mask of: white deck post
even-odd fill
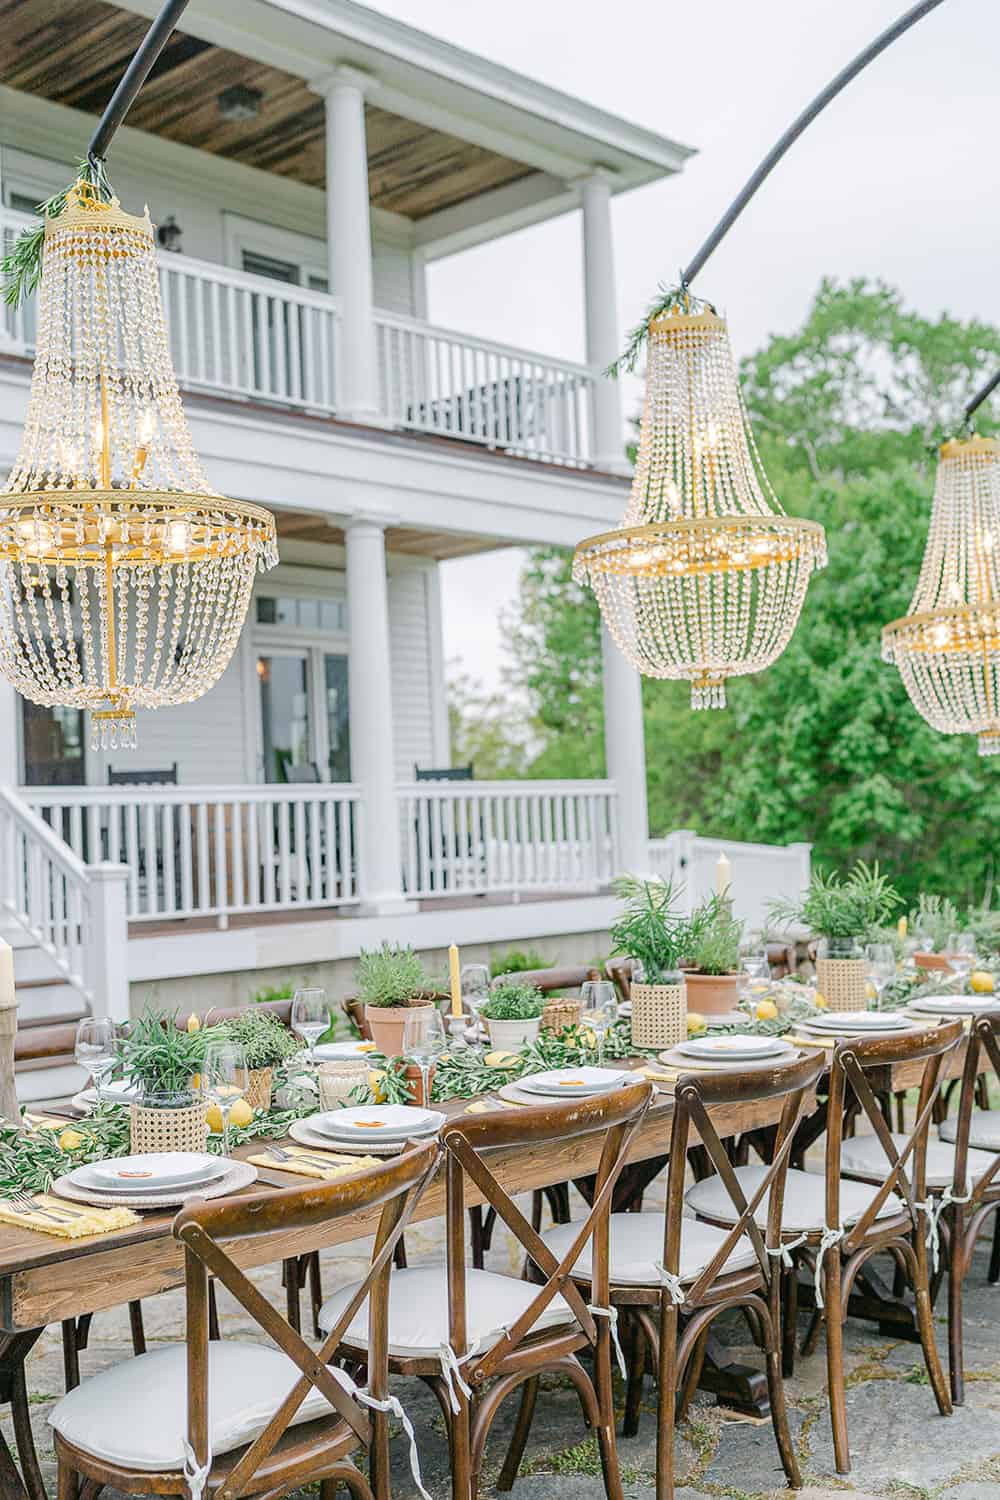
[[[644,875],[650,868],[644,732],[640,678],[614,643],[606,627],[602,627],[603,689],[607,775],[615,784],[617,793],[618,837],[620,871]]]
[[[592,461],[597,467],[614,472],[626,472],[625,440],[619,383],[601,373],[620,353],[610,204],[612,199],[608,174],[598,169],[581,183],[587,362],[596,369],[593,403],[594,424]]]
[[[19,744],[20,699],[16,689],[6,680],[0,677],[0,786],[7,786],[16,789],[21,781]]]
[[[129,1016],[127,894],[128,866],[123,864],[100,863],[88,867],[91,902],[91,928],[89,937],[88,980],[93,990],[92,1012],[96,1016],[124,1022]]]
[[[349,651],[348,664],[351,778],[362,790],[360,892],[365,909],[376,914],[388,914],[407,909],[402,890],[400,820],[396,796],[387,581],[384,522],[361,516],[345,523]]]
[[[379,411],[373,296],[372,252],[364,97],[371,78],[357,69],[342,65],[327,77],[311,85],[325,99],[327,248],[330,290],[339,303],[337,338],[338,411],[345,416],[370,423]]]

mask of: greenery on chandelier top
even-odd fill
[[[74,182],[38,205],[36,211],[43,221],[23,230],[9,252],[0,262],[3,298],[7,305],[16,308],[37,289],[41,275],[45,228],[45,221],[59,216],[65,208],[67,196],[76,182],[82,181],[91,185],[101,200],[107,202],[113,196],[103,162],[84,159],[79,164]]]
[[[190,1031],[178,1024],[176,1014],[165,1015],[151,1008],[132,1021],[118,1048],[121,1073],[140,1084],[144,1094],[177,1094],[190,1090],[193,1076],[198,1073],[205,1056],[206,1038],[213,1029],[203,1027]]]
[[[740,948],[743,937],[744,923],[733,916],[731,901],[725,896],[714,895],[693,914],[688,925],[687,950],[684,957],[698,972],[708,975],[725,975],[740,971]]]
[[[418,998],[426,998],[428,979],[421,961],[411,947],[384,942],[377,950],[361,950],[357,972],[359,998],[366,1004],[378,1008],[405,1007]]]
[[[696,297],[680,284],[668,287],[661,283],[643,318],[630,332],[622,355],[606,369],[605,374],[614,379],[623,371],[633,372],[649,338],[649,325],[652,320],[669,312],[692,314],[717,311],[713,304]]]
[[[300,1049],[296,1039],[274,1013],[252,1009],[248,1009],[224,1023],[227,1037],[243,1048],[248,1068],[252,1070],[273,1068],[279,1065]]]
[[[813,936],[831,939],[858,939],[865,942],[886,923],[900,903],[899,894],[880,871],[877,863],[870,866],[860,859],[844,879],[836,870],[827,874],[815,871],[804,896],[798,901],[779,901],[769,904],[769,915],[777,921],[798,922],[807,927]]]
[[[544,997],[538,988],[530,984],[510,980],[497,982],[492,988],[486,1004],[481,1007],[480,1014],[486,1019],[496,1021],[517,1021],[532,1020],[541,1016],[544,1008]]]

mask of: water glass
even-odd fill
[[[463,1004],[471,1020],[471,1045],[478,1045],[480,1038],[480,1010],[489,998],[490,990],[490,975],[488,967],[483,964],[469,964],[462,967],[460,977]]]
[[[84,1018],[77,1026],[74,1051],[76,1062],[91,1074],[99,1103],[102,1096],[102,1083],[113,1070],[117,1060],[117,1039],[118,1033],[116,1023],[106,1018]]]
[[[324,988],[300,988],[295,991],[292,1004],[291,1017],[291,1028],[306,1043],[309,1063],[315,1065],[314,1049],[317,1041],[330,1027],[330,1010]]]
[[[950,934],[947,957],[953,971],[961,977],[963,990],[976,961],[976,942],[974,934],[969,931]]]
[[[582,1008],[581,1025],[590,1029],[596,1036],[598,1067],[603,1066],[605,1040],[607,1033],[614,1024],[618,1015],[617,995],[614,984],[607,980],[588,980],[583,983],[580,990]]]
[[[223,1119],[224,1155],[230,1155],[229,1122],[232,1107],[246,1092],[249,1076],[244,1048],[238,1043],[220,1040],[207,1042],[200,1078],[202,1094],[218,1106]]]
[[[422,1096],[426,1107],[430,1101],[430,1068],[447,1048],[443,1017],[436,1007],[421,1006],[410,1011],[404,1019],[403,1040],[403,1054],[420,1069],[422,1084]]]
[[[894,949],[890,943],[873,943],[868,945],[866,952],[869,966],[869,980],[876,992],[875,1004],[871,1009],[880,1010],[882,993],[896,973],[896,963]]]

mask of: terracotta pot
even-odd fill
[[[710,1015],[727,1014],[737,1008],[741,975],[737,973],[718,975],[711,975],[694,972],[685,972],[688,1010],[699,1014]]]
[[[914,952],[914,961],[917,966],[927,971],[952,971],[952,967],[947,954],[918,952]]]
[[[416,1064],[409,1064],[405,1070],[404,1076],[408,1087],[411,1103],[418,1107],[430,1107],[430,1093],[432,1092],[436,1065],[432,1063],[428,1069],[428,1097],[424,1098],[423,1081],[420,1069]]]
[[[406,1021],[415,1009],[425,1009],[429,1014],[432,1008],[432,1002],[428,1000],[413,1001],[409,1006],[388,1007],[365,1005],[365,1020],[378,1051],[388,1058],[399,1056],[403,1049],[403,1040]]]

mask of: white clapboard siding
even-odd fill
[[[411,265],[411,253],[407,247],[373,236],[373,293],[375,305],[389,312],[414,315]]]
[[[427,576],[423,569],[391,576],[388,581],[391,672],[395,741],[395,769],[398,780],[410,782],[416,765],[426,768],[434,765],[434,724],[433,693],[444,688],[432,681]]]

